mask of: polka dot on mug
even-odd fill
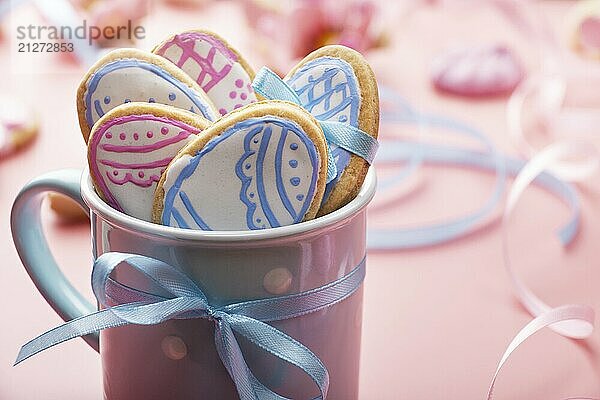
[[[188,353],[187,346],[183,339],[177,336],[173,335],[169,335],[162,339],[161,344],[161,348],[165,356],[173,361],[177,361],[182,359],[186,357]]]
[[[149,131],[146,133],[146,135],[148,138],[152,138],[153,136],[153,132]]]
[[[112,101],[111,100],[110,96],[106,96],[104,99],[104,104],[108,104]]]
[[[133,136],[134,140],[139,140],[139,135],[136,131]]]
[[[251,168],[251,164],[246,164],[245,166],[245,170],[246,168],[247,170]]]
[[[118,171],[116,169],[114,172],[113,170],[113,175],[116,176],[118,175]]]
[[[338,119],[340,123],[341,122],[347,122],[348,118],[346,115],[340,115]]]
[[[149,98],[148,102],[151,103],[155,103],[156,102],[155,98]]]
[[[233,91],[230,91],[229,96],[231,99],[235,99],[237,96],[237,92]]]
[[[295,168],[298,166],[298,161],[296,160],[290,160],[289,163],[290,167]]]
[[[111,139],[113,136],[111,132],[107,132],[105,136],[107,137],[105,138]]]
[[[294,186],[298,186],[299,185],[301,181],[299,177],[293,177],[290,179],[290,183]]]
[[[227,110],[223,108],[221,108],[220,110],[219,108],[219,112],[222,116],[223,115],[227,114]]]
[[[240,96],[240,97],[242,100],[246,100],[247,99],[247,95],[246,93],[242,93]]]
[[[139,178],[144,178],[145,175],[143,171],[140,171],[138,174]]]
[[[168,97],[170,101],[174,101],[176,98],[176,94],[174,93],[170,93],[168,96]]]
[[[126,99],[125,98],[124,103],[129,103],[132,101],[130,99]]]
[[[169,131],[170,130],[166,127],[162,127],[161,130],[161,134],[166,135]]]
[[[300,194],[296,196],[296,198],[298,201],[302,201],[304,199],[304,195]]]
[[[297,143],[293,143],[290,145],[290,149],[292,150],[296,150],[298,149],[298,145]]]
[[[237,79],[235,82],[236,87],[241,88],[243,87],[243,83],[244,84],[242,79]]]
[[[125,133],[121,133],[119,136],[121,140],[125,140],[126,139],[126,135]]]
[[[237,109],[242,107],[244,105],[240,104],[236,104],[234,107],[234,109]]]

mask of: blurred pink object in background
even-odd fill
[[[115,0],[72,0],[77,9],[88,16],[90,26],[96,26],[102,29],[109,27],[127,26],[129,22],[135,26],[137,22],[148,14],[149,6],[149,0],[129,0],[125,1]],[[116,39],[112,40],[106,39],[97,43],[100,47],[114,47],[133,44],[133,38],[125,38],[125,40],[121,39]]]
[[[571,46],[578,54],[591,59],[600,60],[600,0],[589,0],[576,3],[573,7],[568,19]]]
[[[342,44],[364,53],[370,49],[381,45],[383,40],[383,30],[377,24],[378,7],[373,0],[353,0],[347,1],[325,0],[291,0],[287,1],[265,0],[244,0],[244,8],[249,26],[259,35],[260,41],[258,45],[261,52],[272,66],[280,70],[286,70],[292,61],[302,57],[319,47],[329,44]]]
[[[432,82],[436,89],[451,94],[470,97],[493,96],[507,94],[513,91],[525,75],[524,68],[511,50],[505,46],[495,44],[491,45],[474,46],[450,50],[440,55],[434,60],[431,73]]]
[[[181,7],[195,7],[202,6],[208,3],[210,1],[208,0],[162,0],[166,3],[170,5]]]

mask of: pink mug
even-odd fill
[[[370,170],[361,190],[352,202],[331,214],[295,225],[257,231],[201,231],[167,227],[135,219],[108,206],[95,192],[88,171],[63,170],[49,173],[32,181],[22,189],[13,206],[11,224],[16,248],[29,275],[47,301],[66,322],[96,310],[64,277],[50,252],[40,224],[40,208],[46,191],[62,193],[75,200],[90,213],[92,240],[92,255],[94,259],[107,252],[133,253],[155,258],[179,268],[201,285],[212,302],[219,304],[304,292],[327,284],[349,273],[364,259],[366,252],[366,207],[374,195],[376,183],[374,171]],[[131,325],[104,330],[97,336],[91,335],[83,338],[101,354],[104,379],[104,398],[109,400],[152,399],[237,399],[236,389],[215,348],[212,323],[205,319],[173,320],[150,326]],[[329,400],[357,399],[362,315],[362,286],[342,302],[300,317],[269,323],[303,344],[319,357],[330,373]],[[314,398],[315,388],[311,381],[295,367],[240,341],[248,365],[258,379],[275,392],[290,398]],[[124,284],[139,287],[139,276],[131,271],[117,271],[115,279]]]

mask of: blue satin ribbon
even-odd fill
[[[497,149],[493,142],[482,133],[465,124],[445,117],[421,113],[413,109],[408,102],[388,88],[380,87],[381,99],[393,105],[391,110],[383,110],[381,114],[382,122],[391,123],[413,124],[421,128],[440,128],[475,139],[484,145],[484,151],[476,151],[447,146],[397,140],[385,141],[376,159],[376,164],[408,163],[407,167],[379,186],[380,191],[391,189],[406,179],[424,163],[461,166],[495,172],[496,178],[494,188],[489,198],[481,208],[467,215],[441,223],[407,228],[368,228],[367,241],[369,250],[393,250],[425,247],[448,242],[465,236],[480,227],[498,205],[504,192],[507,174],[515,177],[525,164],[525,161],[503,155]],[[580,220],[580,205],[575,189],[569,184],[548,173],[544,173],[533,182],[546,189],[564,201],[571,209],[571,217],[568,223],[559,230],[558,235],[564,246],[572,241],[578,229]]]
[[[173,319],[207,318],[215,323],[215,342],[217,351],[224,365],[235,384],[241,400],[262,399],[285,400],[286,398],[268,389],[253,375],[245,361],[234,332],[265,351],[297,367],[306,373],[318,388],[320,395],[314,399],[326,399],[329,385],[329,375],[325,366],[314,353],[297,341],[265,322],[294,318],[323,309],[344,300],[355,292],[363,282],[365,274],[365,259],[347,275],[319,288],[296,294],[235,303],[219,307],[212,306],[204,293],[188,276],[169,264],[145,256],[112,252],[101,255],[94,263],[92,275],[92,288],[97,299],[104,309],[68,322],[41,335],[24,345],[19,352],[15,365],[42,351],[65,341],[102,330],[131,324],[142,325],[154,325]],[[125,263],[140,272],[145,280],[165,291],[168,295],[159,295],[147,293],[122,285],[110,277],[112,271],[121,263]]]
[[[334,121],[328,121],[318,120],[328,144],[334,144],[343,149],[362,158],[371,164],[376,154],[379,145],[376,139],[356,127],[345,123]],[[268,99],[274,99],[288,101],[303,107],[302,102],[294,90],[275,73],[265,66],[256,75],[252,84],[255,92]],[[328,183],[335,179],[338,173],[336,165],[330,150],[328,150],[328,159],[327,182]]]

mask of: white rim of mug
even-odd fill
[[[260,230],[226,231],[204,231],[165,226],[141,220],[125,214],[113,208],[100,198],[94,189],[88,167],[82,173],[80,184],[83,199],[93,213],[97,214],[110,223],[122,229],[127,229],[157,237],[184,240],[219,242],[258,241],[268,239],[277,239],[305,233],[329,227],[354,215],[366,207],[375,195],[377,179],[374,168],[370,168],[358,194],[353,200],[343,207],[327,215],[300,223],[279,227]]]

